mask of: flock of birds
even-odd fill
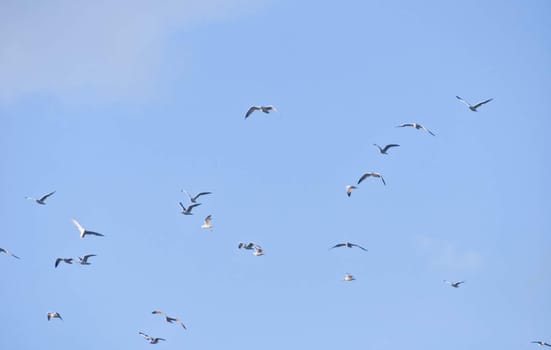
[[[211,192],[202,192],[192,195],[183,189],[182,192],[187,195],[190,203],[186,206],[180,201],[181,214],[188,216],[193,214],[192,209],[203,204],[198,201],[200,197],[212,194]],[[386,182],[382,174],[371,171],[362,174],[355,185],[345,185],[346,196],[350,197],[353,191],[365,180],[369,178],[379,178],[385,186]],[[260,256],[264,255],[264,249],[256,243],[252,242],[238,242],[238,249],[242,249],[252,251],[254,256]],[[245,115],[245,119],[249,118],[256,110],[268,114],[277,110],[273,105],[264,106],[260,105],[253,105],[247,111]],[[157,315],[161,315],[167,323],[180,325],[183,329],[187,329],[179,317],[173,317],[160,310],[155,310],[150,313]],[[100,233],[86,229],[76,220],[72,218],[72,222],[78,230],[81,238],[89,236],[103,237],[104,235]],[[461,97],[455,96],[458,100],[466,105],[471,111],[476,112],[479,107],[493,100],[492,98],[484,100],[472,105]],[[328,249],[343,248],[357,248],[366,252],[369,250],[358,244],[350,242],[343,242],[336,244]],[[420,124],[416,123],[404,123],[396,127],[402,128],[407,127],[411,127],[417,130],[422,130],[433,136],[437,136],[432,131]],[[390,149],[400,147],[400,144],[387,144],[383,146],[377,144],[373,144],[378,150],[380,154],[387,155]],[[25,199],[31,200],[40,205],[46,205],[46,200],[57,192],[53,191],[43,195],[39,198],[27,197]],[[150,344],[156,344],[160,341],[166,341],[166,339],[158,337],[151,336],[141,331],[137,332]],[[55,259],[54,268],[58,268],[61,263],[67,264],[71,264],[77,259],[71,258],[59,257]],[[211,230],[212,228],[212,215],[210,214],[204,218],[201,228]],[[96,256],[95,254],[88,254],[78,258],[78,264],[83,265],[90,265],[89,259]],[[61,314],[55,311],[47,312],[47,320],[57,319],[63,320]],[[458,288],[466,281],[452,281],[444,280],[445,283],[454,288]],[[17,259],[21,258],[4,248],[0,248],[0,252]],[[347,282],[354,281],[355,277],[351,274],[347,272],[342,279]],[[530,341],[540,346],[546,346],[551,347],[551,344],[540,340]]]

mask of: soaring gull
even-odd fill
[[[277,111],[275,107],[271,105],[266,106],[254,105],[249,108],[245,116],[245,119],[249,117],[254,111],[260,110],[265,113],[267,114],[271,112],[272,111]]]
[[[201,226],[202,229],[212,229],[212,223],[211,225],[212,215],[208,215],[208,216],[204,218],[204,221],[202,225]]]
[[[398,147],[401,145],[395,144],[389,144],[383,147],[382,147],[377,144],[372,144],[378,148],[380,153],[383,154],[388,154],[387,152],[390,148],[394,147]]]
[[[454,282],[445,280],[443,281],[448,284],[452,287],[456,288],[460,288],[458,287],[463,283],[465,283],[465,281],[458,281]]]
[[[435,134],[428,129],[421,125],[422,124],[412,123],[406,123],[396,126],[399,127],[413,127],[418,130],[420,129],[424,130],[433,136],[437,136]]]
[[[48,321],[52,319],[53,318],[60,318],[58,319],[63,320],[61,316],[58,312],[48,312],[47,315],[47,319]]]
[[[357,184],[359,184],[364,180],[369,177],[376,177],[381,178],[382,181],[385,186],[386,184],[386,183],[383,177],[380,173],[374,172],[367,172],[362,175],[358,181]]]
[[[462,98],[458,96],[456,96],[457,99],[466,105],[467,105],[470,110],[474,112],[477,112],[477,108],[484,104],[485,104],[493,100],[493,98],[487,99],[479,102],[473,105],[472,105]]]
[[[149,342],[151,344],[157,344],[160,340],[165,341],[167,340],[163,338],[153,337],[152,337],[140,331],[139,334],[143,336],[145,340]]]
[[[358,244],[347,242],[343,242],[345,243],[341,243],[337,244],[330,248],[331,249],[341,247],[345,247],[349,248],[356,247],[361,249],[365,251],[367,251],[368,250]]]
[[[57,191],[54,191],[44,195],[38,199],[30,197],[26,197],[26,199],[33,200],[37,203],[42,205],[46,205],[45,200],[56,192]]]

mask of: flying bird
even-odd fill
[[[73,219],[72,220],[73,224],[77,227],[80,233],[80,237],[83,238],[87,235],[104,236],[104,235],[99,233],[87,230],[82,227],[77,220]]]
[[[458,96],[456,96],[457,99],[466,105],[467,105],[470,110],[474,112],[477,112],[477,108],[484,104],[485,104],[493,100],[493,98],[487,99],[483,101],[481,101],[473,105],[472,105],[462,98]]]
[[[205,217],[204,222],[201,226],[202,229],[212,229],[211,218],[212,220],[212,215],[209,215]]]
[[[4,253],[18,259],[19,259],[21,258],[17,256],[12,253],[8,250],[3,248],[0,248],[0,253]]]
[[[531,341],[531,343],[534,343],[539,345],[540,346],[546,346],[551,347],[551,344],[548,343],[543,341]]]
[[[181,191],[185,193],[186,193],[189,198],[191,203],[197,203],[197,200],[200,196],[205,195],[211,194],[211,192],[201,192],[195,195],[196,196],[191,196],[187,191],[183,190]]]
[[[57,268],[60,263],[63,262],[68,264],[72,264],[73,258],[57,258],[55,262],[55,268]]]
[[[341,247],[345,247],[349,248],[356,247],[361,249],[365,251],[368,251],[365,248],[357,244],[352,243],[348,242],[343,242],[345,243],[341,243],[337,244],[330,248],[331,249]]]
[[[88,254],[90,255],[85,255],[83,258],[79,257],[78,257],[80,265],[90,265],[90,263],[88,261],[89,258],[92,257],[97,256],[94,254]]]
[[[385,186],[386,184],[386,183],[383,177],[380,173],[374,172],[367,172],[369,173],[364,173],[360,178],[357,183],[358,184],[359,184],[364,180],[369,177],[376,177],[381,178],[382,181]]]
[[[58,312],[49,312],[48,311],[47,316],[48,321],[52,319],[53,318],[60,318],[58,319],[63,320],[61,316]]]
[[[167,315],[167,314],[160,310],[156,310],[152,311],[152,314],[160,314],[164,316],[165,321],[172,324],[173,323],[179,323],[184,329],[188,329],[186,327],[180,319],[175,317],[171,317]]]
[[[244,248],[242,249],[253,250],[257,245],[255,243],[251,242],[246,243],[240,242],[239,241],[238,247],[239,249]]]
[[[163,338],[153,337],[152,337],[140,331],[139,334],[143,336],[145,340],[149,342],[151,344],[157,344],[160,340],[165,341],[167,340]]]
[[[380,153],[383,154],[388,154],[387,152],[390,148],[394,147],[398,147],[401,145],[395,144],[389,144],[383,147],[382,147],[377,144],[372,144],[378,148]]]
[[[271,112],[272,111],[277,111],[275,107],[271,105],[265,106],[254,105],[249,108],[245,116],[245,119],[249,117],[254,111],[260,110],[265,113],[267,114]]]
[[[357,187],[352,185],[348,185],[345,187],[347,196],[350,197],[352,193],[352,190],[357,189]]]
[[[182,202],[179,202],[180,205],[182,209],[182,212],[180,212],[184,215],[192,215],[194,214],[190,211],[195,207],[201,205],[201,203],[190,204],[187,208],[184,206]]]
[[[458,287],[463,283],[465,283],[465,281],[450,282],[451,281],[444,280],[444,282],[448,284],[452,287],[456,288],[460,288]]]
[[[413,127],[416,129],[421,129],[426,131],[433,136],[437,136],[435,134],[428,129],[421,125],[416,123],[405,123],[397,126],[398,127]]]
[[[38,199],[31,197],[26,197],[26,199],[33,200],[37,203],[42,205],[46,205],[45,200],[56,192],[57,191],[54,191],[44,195]]]
[[[345,281],[352,281],[356,279],[350,274],[350,273],[346,273],[343,279]]]

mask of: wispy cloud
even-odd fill
[[[460,271],[467,270],[473,270],[481,267],[483,260],[482,255],[477,251],[470,249],[465,250],[457,247],[449,241],[434,238],[428,236],[420,235],[415,237],[413,245],[416,251],[428,260],[431,265],[436,268],[441,269],[456,270]]]
[[[257,7],[258,1],[250,0],[184,0],[150,1],[146,0],[94,1],[63,0],[33,1],[7,0],[2,2],[0,17],[0,102],[13,99],[29,93],[42,93],[62,97],[81,91],[104,97],[117,98],[144,94],[155,82],[163,61],[163,48],[170,33],[201,21],[211,20],[246,12]]]

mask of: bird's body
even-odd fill
[[[465,281],[458,281],[454,282],[445,280],[443,281],[448,284],[452,287],[456,288],[460,288],[458,287],[463,283],[465,283]]]
[[[201,196],[211,194],[211,192],[201,192],[197,194],[194,196],[190,195],[187,191],[183,190],[181,191],[185,193],[186,193],[189,198],[191,203],[197,203],[198,198]]]
[[[8,250],[3,248],[0,248],[0,253],[4,253],[13,257],[17,259],[19,259],[21,258],[17,256],[12,253]]]
[[[365,248],[357,244],[348,242],[345,242],[337,244],[330,248],[331,249],[340,247],[344,247],[349,248],[356,247],[361,249],[365,251],[368,251]]]
[[[79,257],[78,257],[80,265],[90,265],[90,263],[88,261],[89,258],[92,257],[97,256],[94,254],[88,254],[90,255],[85,255],[83,258]]]
[[[457,99],[466,105],[467,105],[470,110],[474,112],[477,112],[477,108],[478,108],[482,105],[487,103],[493,100],[493,98],[487,99],[479,102],[473,105],[472,105],[462,98],[458,96],[456,96]]]
[[[543,341],[533,341],[530,343],[534,343],[539,345],[540,346],[546,346],[551,347],[551,344],[548,343]]]
[[[352,185],[348,185],[345,187],[347,196],[350,197],[352,193],[353,190],[356,189],[357,189],[357,187]]]
[[[428,129],[420,124],[414,123],[405,123],[397,126],[398,127],[413,127],[418,130],[420,129],[424,130],[433,136],[436,136],[433,132]]]
[[[249,108],[245,116],[245,119],[249,117],[254,111],[260,110],[265,113],[267,114],[271,112],[272,111],[277,111],[275,107],[271,105],[263,106],[258,105],[254,105]]]
[[[57,258],[55,262],[55,268],[57,268],[60,263],[63,262],[67,264],[72,264],[73,258]]]
[[[386,184],[386,183],[383,177],[380,173],[374,172],[367,172],[362,175],[358,181],[357,184],[359,184],[364,180],[369,177],[374,177],[381,178],[382,181],[385,186]]]
[[[207,215],[209,216],[205,217],[203,224],[201,226],[202,229],[212,229],[212,223],[211,225],[212,215]]]
[[[179,203],[182,209],[182,212],[180,212],[184,215],[193,215],[193,213],[191,212],[193,208],[198,206],[202,204],[201,203],[197,203],[191,204],[186,208],[183,204],[184,203],[180,202]]]
[[[73,224],[77,227],[80,233],[80,237],[83,238],[88,235],[100,236],[104,236],[105,235],[96,232],[87,230],[82,227],[77,220],[73,219],[72,220]]]
[[[350,273],[346,273],[343,279],[345,281],[352,281],[356,279],[350,274]]]
[[[46,205],[45,200],[56,192],[57,191],[53,191],[53,192],[48,193],[37,199],[35,198],[30,197],[26,197],[26,199],[33,200],[37,203],[41,205]]]
[[[393,147],[398,147],[401,145],[395,144],[389,144],[382,147],[377,144],[372,144],[378,148],[380,153],[386,155],[388,150]]]
[[[47,315],[47,319],[48,321],[52,319],[53,318],[57,318],[61,320],[63,320],[61,316],[58,312],[48,312]]]
[[[257,246],[253,249],[255,249],[253,253],[254,256],[260,256],[264,255],[264,251],[263,250],[260,246]]]
[[[160,341],[165,341],[167,340],[163,338],[153,337],[152,337],[142,332],[139,332],[139,334],[143,336],[145,340],[149,342],[151,344],[156,344]]]

